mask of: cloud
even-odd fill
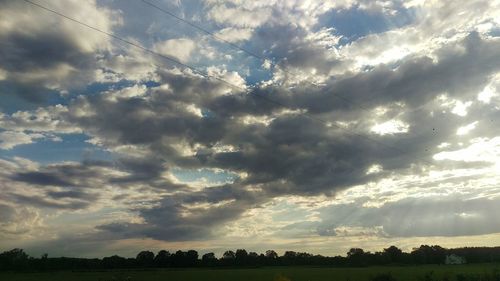
[[[240,27],[256,27],[260,25],[268,19],[271,15],[271,11],[265,8],[249,10],[242,7],[228,7],[225,5],[216,5],[209,10],[208,17],[219,23]],[[255,13],[259,14],[259,17],[255,17]]]
[[[52,208],[62,210],[75,210],[84,209],[92,204],[88,201],[78,200],[71,200],[67,201],[55,200],[47,199],[46,197],[32,196],[27,196],[18,194],[14,194],[10,196],[11,200],[19,204],[23,205],[27,205],[34,206],[40,208]]]
[[[386,235],[392,237],[412,237],[480,235],[500,232],[500,224],[496,223],[494,215],[498,206],[498,199],[471,199],[465,200],[461,198],[432,196],[419,198],[408,198],[385,204],[380,207],[365,207],[355,203],[346,205],[336,205],[319,209],[321,220],[317,225],[319,235],[345,227],[357,227],[374,228],[381,227],[379,235]]]
[[[50,174],[51,173],[33,172],[26,172],[24,173],[19,173],[15,175],[14,175],[12,179],[15,180],[34,184],[43,185],[66,186],[71,185],[71,183],[65,181],[60,179],[58,176]]]
[[[44,100],[43,93],[52,90],[62,91],[77,86],[82,86],[93,80],[93,72],[96,65],[95,54],[110,48],[109,41],[94,31],[77,25],[71,21],[64,20],[25,2],[9,1],[3,1],[1,5],[0,38],[3,46],[0,52],[0,64],[4,78],[0,83],[4,94],[15,94],[30,101],[37,102]],[[113,26],[118,23],[118,15],[106,9],[98,8],[95,1],[86,1],[82,4],[78,1],[53,1],[49,8],[56,10],[69,16],[96,26],[106,32],[110,32]]]
[[[231,189],[258,190],[258,195],[246,199],[232,192],[222,193],[215,187],[185,196],[164,195],[154,208],[139,209],[144,222],[136,225],[128,225],[127,238],[137,235],[161,239],[196,239],[210,235],[218,226],[238,218],[246,209],[264,202],[262,198],[273,198],[288,195],[312,196],[320,194],[333,195],[352,186],[379,180],[394,172],[403,173],[417,163],[426,167],[432,160],[431,155],[421,155],[426,148],[435,149],[441,142],[455,136],[455,129],[450,126],[449,114],[429,114],[437,102],[436,96],[446,90],[460,98],[470,96],[482,88],[471,84],[486,84],[484,77],[497,70],[493,55],[498,42],[481,38],[476,34],[472,34],[461,42],[466,52],[455,53],[435,62],[425,57],[406,62],[394,71],[381,66],[369,72],[335,79],[323,88],[304,96],[302,89],[288,91],[268,86],[252,90],[260,94],[272,94],[274,99],[298,111],[283,111],[281,106],[267,102],[253,94],[228,92],[227,85],[190,75],[166,71],[160,74],[160,86],[147,89],[135,87],[126,90],[141,92],[140,95],[124,95],[122,90],[108,92],[102,95],[76,98],[68,107],[65,119],[92,137],[101,140],[100,145],[113,149],[126,145],[143,148],[143,154],[135,157],[123,157],[117,167],[126,175],[109,178],[106,184],[145,184],[165,190],[177,189],[167,181],[170,167],[190,169],[205,168],[222,169],[242,176],[236,179]],[[363,110],[341,106],[334,102],[330,92],[349,92],[354,101],[362,101],[367,93],[364,89],[371,89],[370,95],[377,95],[378,99],[366,101],[365,106],[384,106],[388,108],[381,116],[396,114],[407,124],[407,132],[376,137],[369,131],[374,124],[370,122],[358,122],[355,134],[350,134],[343,129],[320,122],[301,114],[300,110],[326,117],[343,116],[356,120],[367,113]],[[100,178],[93,174],[79,176],[76,171],[57,168],[53,177],[79,185],[92,185],[79,178]],[[204,204],[207,196],[211,196],[209,204],[231,199],[237,201],[201,211],[182,205],[187,199],[192,204]],[[268,123],[244,123],[240,116],[272,116]],[[104,231],[113,232],[123,229],[119,222],[99,228]],[[431,123],[440,130],[421,132],[412,130]],[[212,149],[215,145],[228,145],[235,148],[229,152]],[[420,134],[418,144],[413,138],[399,138],[399,135]],[[383,168],[377,173],[366,173],[375,163]],[[377,143],[386,141],[395,144],[387,147]],[[429,105],[423,112],[410,110]],[[193,106],[200,109],[197,114],[193,114]],[[168,224],[162,224],[167,216],[170,220]],[[27,182],[28,177],[18,177],[22,181]],[[409,106],[394,105],[394,101]],[[192,152],[185,154],[186,147]],[[461,88],[461,92],[452,91]],[[181,143],[187,146],[173,145]]]
[[[73,124],[69,123],[64,117],[68,110],[66,107],[59,104],[54,106],[41,107],[33,111],[16,111],[10,115],[4,114],[0,114],[0,127],[4,129],[18,132],[29,131],[39,133],[61,133],[65,134],[74,133],[79,133],[82,131]]]
[[[216,33],[217,38],[221,38],[226,41],[233,43],[250,39],[251,36],[253,31],[251,28],[234,28],[228,27],[230,28],[225,28]]]
[[[396,2],[348,1],[324,2],[284,1],[205,1],[201,12],[191,5],[182,6],[186,18],[206,23],[219,36],[269,59],[262,70],[262,62],[230,49],[204,35],[186,33],[181,27],[175,35],[161,27],[172,24],[164,18],[130,17],[139,4],[54,1],[51,7],[161,53],[196,65],[211,75],[211,80],[133,48],[121,46],[95,33],[20,3],[5,2],[0,17],[0,40],[8,47],[1,50],[0,86],[35,102],[45,90],[64,92],[47,106],[26,108],[21,105],[5,108],[0,116],[0,147],[5,149],[50,138],[69,139],[70,134],[82,134],[89,138],[86,145],[108,152],[101,160],[67,161],[44,164],[6,156],[0,160],[0,209],[6,211],[3,220],[11,222],[23,208],[46,214],[55,213],[52,223],[60,225],[77,217],[86,222],[77,228],[83,243],[102,245],[102,241],[141,239],[182,242],[251,237],[259,242],[275,234],[281,239],[316,239],[323,237],[408,237],[476,235],[500,232],[489,213],[496,213],[498,171],[496,154],[498,107],[499,38],[490,34],[499,8],[489,1],[473,1],[463,4],[428,2],[412,5]],[[408,22],[389,24],[346,41],[337,23],[325,19],[348,10],[385,19],[412,16]],[[176,181],[176,172],[205,174],[212,170],[232,176],[222,181]],[[276,202],[292,199],[302,202],[283,206]],[[124,7],[114,12],[109,5]]]
[[[108,224],[97,226],[98,230],[123,238],[142,237],[147,237],[159,240],[168,241],[184,241],[215,238],[221,231],[221,225],[237,218],[245,211],[249,208],[262,201],[258,194],[241,190],[238,186],[225,185],[206,188],[201,191],[189,193],[182,193],[165,197],[158,201],[155,207],[139,209],[141,216],[145,223],[133,224],[122,222],[115,222]]]
[[[44,136],[40,134],[28,134],[20,132],[6,131],[2,132],[0,132],[0,149],[8,150],[13,148],[16,146],[24,144],[28,144],[32,143],[36,139],[43,138]]]
[[[0,237],[7,240],[14,239],[27,236],[31,234],[35,230],[41,230],[43,227],[43,220],[38,211],[33,209],[19,206],[14,206],[0,203]]]
[[[171,56],[176,58],[183,62],[189,61],[192,52],[196,47],[195,42],[189,39],[185,38],[180,38],[178,39],[171,39],[161,42],[155,43],[154,47],[155,51],[156,51],[164,55]]]

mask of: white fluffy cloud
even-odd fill
[[[197,47],[196,46],[194,41],[186,38],[180,38],[178,39],[171,39],[161,42],[159,42],[154,45],[154,49],[158,52],[164,55],[172,56],[178,59],[183,62],[189,61],[192,51]]]
[[[0,148],[3,149],[11,149],[16,146],[18,145],[27,144],[34,143],[32,142],[36,139],[43,138],[44,136],[40,134],[27,134],[22,132],[8,131],[3,131],[5,132],[0,132]]]

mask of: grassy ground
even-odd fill
[[[397,280],[424,281],[424,275],[430,272],[438,281],[447,276],[450,281],[454,281],[457,273],[471,275],[490,273],[495,269],[500,269],[500,264],[476,264],[474,265],[462,265],[454,266],[450,265],[414,266],[375,267],[357,268],[298,267],[272,267],[248,269],[190,269],[168,270],[128,271],[84,272],[57,272],[35,273],[0,273],[0,280],[11,281],[116,281],[128,280],[135,281],[226,281],[271,281],[275,280],[308,281],[365,281],[380,273],[391,273]]]

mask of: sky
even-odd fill
[[[99,257],[114,255],[133,256],[142,250],[195,250],[220,254],[226,250],[242,248],[259,253],[272,248],[281,254],[287,249],[326,255],[344,254],[353,246],[376,252],[393,244],[407,251],[422,244],[436,244],[447,247],[500,245],[500,95],[500,0],[443,1],[439,0],[385,1],[351,0],[327,1],[283,0],[85,0],[2,0],[0,10],[0,250],[22,248],[32,255]]]

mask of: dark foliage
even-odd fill
[[[349,250],[346,256],[337,256],[331,257],[311,254],[303,252],[287,251],[280,257],[274,250],[268,250],[264,253],[248,252],[244,249],[231,250],[225,251],[221,258],[217,258],[214,253],[205,253],[200,258],[197,251],[193,250],[183,251],[179,250],[173,253],[165,250],[159,251],[156,255],[150,251],[142,251],[134,258],[126,258],[115,255],[101,259],[75,258],[62,257],[52,258],[45,254],[38,258],[31,257],[22,250],[17,248],[0,254],[0,270],[31,271],[56,270],[95,270],[129,268],[207,267],[219,267],[236,266],[241,267],[299,265],[330,266],[344,267],[349,266],[353,267],[379,265],[404,265],[427,264],[440,264],[444,263],[446,256],[453,254],[462,257],[469,263],[500,262],[500,247],[484,247],[447,249],[437,246],[423,245],[407,253],[394,246],[389,247],[380,252],[371,253],[359,248],[353,248]],[[373,280],[391,280],[392,276],[378,275],[373,277]],[[490,275],[488,280],[500,281],[500,273],[496,272]],[[473,280],[475,276],[456,276],[456,278],[466,280]],[[434,277],[430,274],[422,280],[432,281]]]

